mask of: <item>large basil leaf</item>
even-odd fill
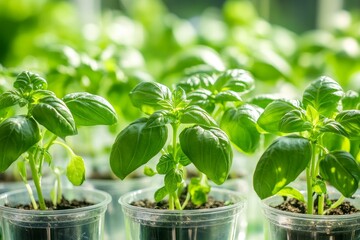
[[[358,164],[354,158],[350,153],[343,151],[335,151],[325,155],[325,157],[320,163],[320,168],[321,176],[326,180],[340,192],[346,197],[350,197],[357,191],[360,178],[360,168]]]
[[[349,136],[347,132],[342,125],[338,122],[332,119],[325,118],[323,121],[323,123],[320,127],[319,131],[323,133],[326,132],[330,132],[347,137]]]
[[[195,106],[190,106],[184,109],[183,112],[183,113],[180,118],[180,122],[183,123],[189,123],[207,126],[217,126],[217,124],[216,122],[206,111],[199,107],[194,105]]]
[[[167,108],[171,109],[171,92],[169,88],[159,83],[153,82],[140,82],[130,93],[130,98],[134,106],[137,107],[147,114],[151,114],[155,111],[160,109]]]
[[[345,110],[347,111],[340,112],[336,117],[336,121],[338,121],[347,131],[351,139],[360,139],[360,110]]]
[[[119,133],[111,149],[110,158],[110,166],[115,175],[122,179],[141,166],[145,164],[161,150],[167,139],[168,134],[167,127],[163,125],[158,127],[147,128],[147,118],[141,118],[129,125]]]
[[[260,94],[262,95],[257,95],[254,97],[249,101],[248,102],[254,105],[256,105],[264,109],[272,102],[276,100],[279,100],[279,97],[273,94]]]
[[[215,128],[210,128],[196,125],[185,129],[181,132],[179,137],[180,141],[180,145],[183,152],[186,155],[199,171],[203,173],[216,184],[222,184],[227,179],[232,163],[232,151],[230,142],[226,134],[221,129]]]
[[[216,80],[214,85],[215,89],[217,89],[220,93],[220,91],[231,90],[235,92],[245,93],[250,91],[254,89],[255,85],[254,79],[253,78],[250,74],[250,73],[244,70],[240,69],[231,69],[222,73]]]
[[[0,125],[0,172],[3,172],[26,151],[40,140],[40,134],[38,126],[36,122],[33,118],[29,118],[20,115],[6,119]]]
[[[289,112],[284,115],[281,119],[279,123],[279,128],[280,132],[289,133],[307,131],[312,129],[312,125],[311,122],[307,121],[306,117],[306,113],[301,109],[297,109]]]
[[[341,150],[349,152],[350,150],[350,140],[346,137],[345,136],[330,132],[326,132],[321,135],[321,145],[327,149],[329,151]]]
[[[51,132],[60,137],[63,138],[67,136],[77,134],[77,131],[73,117],[70,111],[66,105],[63,101],[55,97],[54,95],[48,94],[39,99],[33,107],[31,112],[36,121],[42,125],[46,128]]]
[[[273,133],[277,133],[281,130],[279,130],[280,122],[284,115],[289,112],[296,109],[299,109],[299,103],[295,101],[277,100],[276,100],[267,105],[267,106],[264,110],[264,111],[260,116],[257,123],[263,129],[268,132]]]
[[[186,93],[191,92],[200,88],[209,89],[209,91],[212,87],[215,81],[214,78],[210,75],[204,73],[202,74],[197,74],[190,76],[190,77],[180,81],[177,85],[185,90]]]
[[[7,91],[0,95],[0,110],[13,106],[19,103],[22,99],[16,91]]]
[[[225,102],[241,102],[242,100],[238,93],[234,91],[230,90],[226,90],[219,93],[215,96],[215,101],[218,102],[222,103]]]
[[[236,108],[230,108],[224,113],[220,123],[221,128],[227,133],[232,143],[234,143],[242,152],[252,153],[256,150],[259,145],[260,139],[260,134],[257,129],[257,121],[260,115],[260,111],[252,105],[246,104]]]
[[[309,140],[296,136],[284,136],[286,137],[281,137],[274,141],[265,151],[258,162],[253,177],[253,182],[255,191],[261,199],[274,195],[284,187],[296,179],[309,163],[312,155],[312,149]]]
[[[341,87],[337,82],[332,79],[324,76],[313,82],[306,88],[304,92],[302,101],[305,108],[309,105],[313,106],[319,113],[325,116],[331,116],[336,110],[338,106],[340,100],[344,94],[344,93]]]
[[[17,77],[13,85],[14,87],[15,88],[24,93],[28,93],[34,90],[43,90],[47,89],[47,82],[45,79],[41,77],[37,74],[32,73],[28,71],[22,71]]]
[[[77,126],[84,126],[105,125],[109,125],[113,124],[117,122],[117,117],[114,109],[110,103],[101,96],[95,95],[85,92],[74,93],[68,94],[64,96],[63,100],[71,112]]]

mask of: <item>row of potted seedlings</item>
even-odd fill
[[[109,157],[110,168],[115,175],[121,179],[143,167],[145,174],[150,178],[162,176],[163,181],[154,180],[154,188],[134,191],[122,195],[119,200],[125,217],[126,239],[244,239],[246,222],[245,209],[248,203],[244,194],[212,186],[225,184],[232,168],[233,150],[249,153],[256,152],[264,135],[273,137],[274,141],[266,146],[253,172],[253,187],[260,199],[264,214],[267,219],[267,237],[272,240],[293,239],[360,239],[360,197],[357,193],[360,177],[359,156],[360,122],[359,95],[351,91],[345,93],[340,85],[329,77],[321,77],[313,82],[305,89],[301,100],[279,98],[263,95],[246,101],[244,95],[254,89],[254,80],[248,72],[236,68],[218,73],[193,75],[180,82],[172,89],[160,83],[149,81],[139,83],[129,94],[131,102],[145,114],[122,129],[114,140]],[[63,174],[76,187],[85,181],[85,162],[67,144],[66,138],[77,134],[79,126],[114,125],[118,120],[113,106],[102,97],[85,92],[70,93],[60,98],[47,88],[47,81],[39,75],[25,71],[16,76],[12,89],[0,95],[0,169],[2,173],[15,164],[25,184],[24,190],[8,192],[0,195],[0,208],[3,239],[104,239],[104,225],[111,224],[103,217],[112,197],[104,191],[78,187],[64,188],[61,181]],[[51,153],[50,148],[56,144],[68,152],[69,160],[61,162]],[[41,182],[46,170],[53,174],[54,183],[50,187]],[[196,171],[195,177],[189,177],[190,168]],[[148,165],[152,159],[156,159],[154,168]]]

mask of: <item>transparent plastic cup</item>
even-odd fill
[[[148,199],[153,200],[155,189],[149,189],[136,191],[123,195],[119,200],[125,216],[125,223],[127,236],[126,240],[146,240],[150,239],[155,240],[197,240],[201,239],[212,240],[226,240],[245,239],[246,223],[246,216],[244,216],[246,203],[244,197],[238,193],[230,190],[222,189],[212,188],[210,195],[214,197],[216,200],[231,201],[233,204],[223,207],[210,209],[196,210],[164,210],[143,208],[130,205],[131,202],[139,200]]]
[[[30,201],[27,190],[18,190],[5,193],[0,195],[0,210],[2,226],[2,239],[11,240],[85,240],[98,240],[103,239],[103,234],[104,216],[107,206],[111,200],[111,196],[104,192],[97,190],[78,188],[71,189],[63,189],[63,196],[70,201],[74,199],[79,200],[86,200],[94,205],[74,209],[58,210],[25,210],[8,207],[5,205],[14,206],[20,204],[29,204]],[[43,189],[44,196],[50,196],[50,189]]]
[[[265,227],[267,231],[267,239],[270,240],[344,240],[360,240],[360,212],[358,213],[346,215],[312,215],[287,212],[273,208],[273,206],[277,206],[283,202],[283,198],[279,196],[273,196],[262,201],[262,208],[267,221]],[[351,198],[345,199],[357,208],[360,209],[360,196],[356,195],[354,199]],[[330,199],[338,199],[339,195],[337,194],[330,194]]]

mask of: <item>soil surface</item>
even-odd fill
[[[46,205],[48,208],[48,210],[58,210],[73,209],[80,208],[93,205],[95,204],[82,200],[83,201],[74,200],[70,201],[66,199],[62,198],[61,202],[55,207],[52,203],[51,201],[47,200],[45,201]],[[5,205],[5,206],[19,209],[28,210],[34,210],[33,206],[30,204],[23,205],[21,204],[22,205],[17,205],[13,206]]]
[[[305,203],[293,198],[288,198],[284,197],[285,201],[281,204],[275,207],[276,208],[283,211],[286,211],[294,213],[306,213],[306,207]],[[360,212],[360,209],[356,208],[347,201],[344,201],[343,203],[336,208],[328,210],[325,215],[343,215],[352,214],[358,212]],[[334,200],[330,200],[331,204],[325,204],[324,210],[325,210],[329,209],[330,205],[336,201]],[[315,212],[317,212],[317,203],[315,200]]]
[[[221,201],[215,200],[213,197],[209,196],[207,202],[199,206],[193,204],[190,200],[184,209],[185,210],[205,209],[216,208],[226,206],[231,204],[232,203]],[[155,202],[152,200],[147,199],[143,199],[143,200],[136,201],[131,203],[130,204],[134,206],[147,208],[154,209],[159,209],[168,210],[169,208],[169,204],[167,200],[163,200],[159,202]],[[180,197],[180,202],[182,205],[186,197],[187,191],[186,193],[186,189]]]

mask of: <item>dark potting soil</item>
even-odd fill
[[[185,210],[205,209],[216,208],[226,206],[231,204],[231,202],[227,202],[216,200],[213,197],[209,196],[207,202],[199,206],[193,204],[190,200],[184,209]],[[154,202],[153,200],[146,199],[135,201],[131,203],[130,204],[134,206],[147,208],[154,209],[161,209],[168,210],[169,208],[169,204],[167,200],[163,200],[158,202]],[[181,205],[185,201],[187,192],[186,189],[185,190],[180,197],[180,201]]]
[[[305,203],[293,198],[288,198],[284,197],[285,201],[281,204],[274,207],[282,211],[286,211],[294,213],[301,213],[305,214],[306,212],[306,205]],[[360,212],[360,209],[358,209],[347,201],[344,201],[343,203],[336,208],[328,210],[326,213],[325,215],[343,215],[352,214],[358,212]],[[330,200],[330,204],[326,204],[327,201],[325,201],[325,205],[324,210],[327,210],[331,205],[336,200]],[[315,212],[317,212],[317,201],[315,201]]]
[[[46,200],[45,203],[49,211],[50,210],[60,210],[73,209],[80,208],[93,205],[95,204],[88,202],[84,200],[74,200],[70,201],[64,198],[62,198],[61,202],[56,205],[56,208],[53,204],[52,201]],[[5,205],[5,206],[19,209],[30,210],[34,210],[32,204],[22,204],[13,206]]]

